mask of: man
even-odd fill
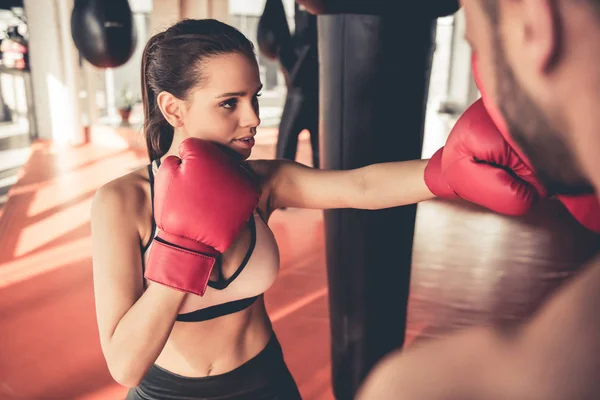
[[[515,142],[531,161],[542,181],[551,192],[567,194],[600,193],[600,113],[597,109],[600,102],[600,0],[462,0],[466,21],[466,37],[477,57],[478,79],[487,96],[488,103],[498,110]],[[479,327],[388,356],[372,371],[359,392],[357,399],[519,399],[600,399],[600,257],[596,257],[580,275],[567,283],[524,325],[509,332]]]
[[[305,10],[303,6],[295,3],[295,29],[291,41],[281,49],[280,60],[283,69],[287,76],[288,89],[279,127],[279,133],[276,148],[276,158],[295,160],[297,151],[299,134],[305,129],[309,130],[312,153],[312,166],[318,169],[320,164],[318,131],[319,109],[319,74],[317,24],[317,17]]]

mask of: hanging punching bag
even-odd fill
[[[291,36],[284,7],[281,0],[266,0],[264,10],[259,20],[257,28],[257,41],[260,52],[265,56],[273,60],[278,60],[281,47],[288,45]]]
[[[318,15],[320,98],[320,135],[322,168],[327,169],[352,169],[379,162],[421,159],[423,128],[432,57],[436,30],[436,16],[458,10],[457,1],[451,1],[455,9],[448,8],[444,0],[431,0],[413,3],[409,9],[401,2],[385,0],[296,0]],[[337,399],[352,399],[365,376],[383,356],[403,345],[404,339],[416,205],[375,211],[357,210],[329,210],[324,212],[329,294],[333,391]]]
[[[381,162],[421,159],[422,140],[427,92],[435,34],[435,20],[427,10],[408,11],[399,1],[362,1],[336,2],[322,1],[324,6],[343,14],[318,15],[320,78],[320,135],[322,168],[344,170]],[[333,390],[337,399],[352,399],[367,373],[386,354],[403,345],[416,205],[374,211],[345,209],[324,211],[329,292]]]
[[[472,204],[434,200],[419,204],[417,213],[406,339],[409,346],[419,341],[446,335],[454,331],[477,325],[511,328],[529,318],[561,284],[572,277],[596,254],[600,244],[600,236],[580,224],[557,199],[549,199],[542,202],[523,217],[509,217],[496,214]]]
[[[71,32],[75,45],[83,57],[93,65],[99,68],[113,68],[125,64],[133,54],[137,43],[137,37],[133,17],[128,0],[76,0],[71,17]]]
[[[302,6],[308,11],[314,14],[320,15],[329,14],[370,14],[375,15],[384,13],[391,10],[391,0],[296,0],[296,2]],[[456,12],[459,8],[459,0],[426,0],[410,3],[410,12],[415,13],[426,14],[434,18],[447,16]],[[401,12],[407,12],[404,8]]]

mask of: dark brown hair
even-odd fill
[[[168,150],[172,143],[174,131],[172,126],[166,121],[157,104],[157,95],[164,90],[181,99],[185,99],[191,89],[202,83],[202,61],[209,57],[232,53],[240,53],[255,60],[254,46],[243,34],[233,27],[219,21],[211,19],[196,20],[186,19],[177,23],[166,30],[153,36],[147,43],[143,52],[141,71],[142,96],[144,115],[144,129],[147,147],[150,160],[155,160],[163,156]]]

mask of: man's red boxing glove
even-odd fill
[[[593,232],[600,233],[600,205],[595,194],[589,194],[585,195],[580,195],[576,196],[572,195],[557,195],[558,198],[577,221],[582,225]]]
[[[159,169],[155,181],[155,217],[157,226],[160,230],[151,248],[145,272],[146,279],[183,291],[202,296],[205,292],[216,258],[230,246],[250,217],[257,206],[260,195],[257,185],[250,173],[231,155],[216,145],[200,139],[190,138],[183,141],[179,148],[180,158],[171,155],[165,159]]]

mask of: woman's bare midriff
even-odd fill
[[[263,296],[260,296],[252,306],[239,312],[203,322],[176,322],[169,338],[162,352],[154,364],[175,374],[187,377],[203,377],[222,374],[234,370],[261,352],[266,346],[272,335],[272,326],[265,308]]]

